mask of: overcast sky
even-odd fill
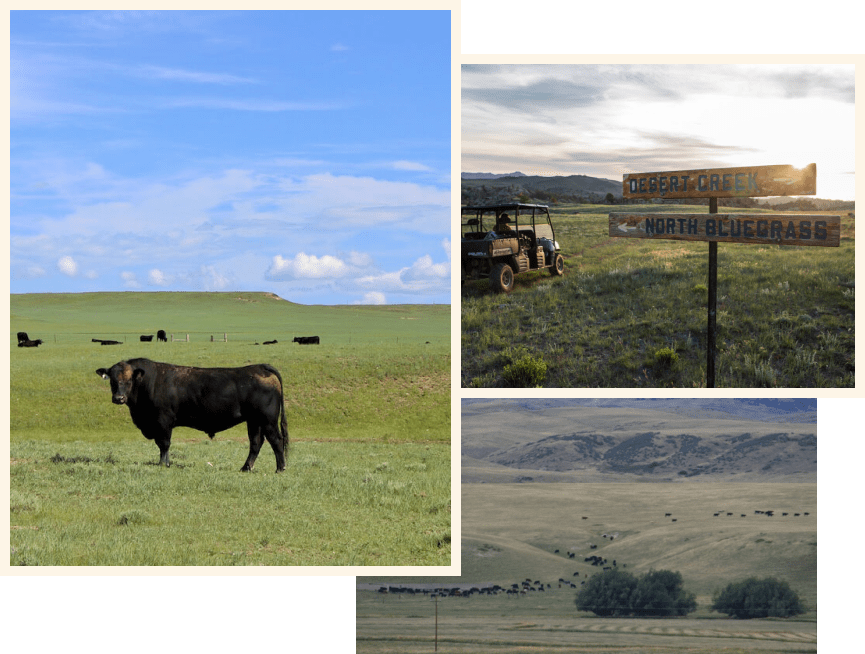
[[[780,164],[817,164],[817,197],[832,199],[854,200],[854,65],[581,65],[559,64],[515,65],[463,64],[462,69],[461,128],[462,172],[508,173],[517,171],[530,175],[585,175],[621,181],[623,174],[703,168]]]
[[[102,12],[12,11],[11,18],[11,287],[12,293],[142,290],[268,291],[303,304],[398,303],[450,303],[450,12]]]

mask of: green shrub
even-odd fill
[[[603,617],[619,617],[632,615],[649,617],[685,615],[696,610],[696,600],[694,594],[686,592],[683,588],[683,581],[680,573],[666,570],[650,571],[641,577],[613,568],[612,570],[592,576],[580,590],[575,601],[578,610],[591,612]]]
[[[672,368],[679,360],[679,354],[674,349],[667,347],[656,350],[654,356],[656,365]]]
[[[547,365],[541,357],[535,357],[529,354],[525,354],[504,367],[503,373],[503,377],[508,386],[515,387],[535,387],[542,386],[546,379]]]
[[[589,611],[603,617],[615,617],[626,616],[632,613],[630,599],[638,583],[637,579],[633,574],[615,569],[602,574],[595,574],[588,580],[578,593],[575,601],[577,609],[581,611]]]
[[[805,610],[796,592],[792,590],[786,582],[771,578],[759,579],[752,577],[743,581],[730,583],[723,591],[716,592],[713,598],[712,610],[727,614],[740,619],[771,617],[788,617],[804,613]]]
[[[660,570],[647,572],[638,582],[630,599],[630,605],[635,615],[649,617],[683,616],[696,610],[696,599],[694,594],[684,591],[681,573],[667,570]]]

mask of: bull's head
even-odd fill
[[[112,393],[112,402],[121,405],[126,404],[131,400],[134,402],[137,395],[137,384],[144,377],[145,371],[139,368],[134,368],[126,362],[120,362],[108,369],[100,368],[95,372],[104,379],[109,379]]]

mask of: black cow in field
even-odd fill
[[[277,344],[278,342],[275,338],[274,340],[268,341],[264,341],[263,343],[264,345]]]
[[[250,445],[249,456],[240,471],[251,471],[265,439],[270,443],[276,458],[276,472],[285,471],[285,457],[289,440],[283,397],[282,377],[275,368],[267,364],[258,364],[237,368],[196,368],[157,362],[142,358],[119,362],[109,369],[100,368],[95,373],[110,381],[113,403],[128,406],[132,420],[146,438],[155,441],[160,451],[160,464],[170,466],[168,453],[173,427],[188,427],[205,432],[211,439],[218,433],[246,421]]]
[[[153,337],[152,333],[151,335],[141,335],[140,337],[140,341],[143,342],[152,342],[153,338]]]
[[[164,330],[158,330],[157,335],[157,341],[160,342],[167,342],[167,338],[166,333]]]
[[[18,332],[17,335],[17,339],[19,344],[26,341],[27,341],[31,340],[26,332]]]
[[[43,343],[42,339],[31,340],[27,339],[18,342],[18,347],[37,347]]]
[[[295,337],[292,342],[296,342],[300,344],[320,344],[319,336],[310,336],[306,337]]]

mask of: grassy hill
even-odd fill
[[[554,278],[546,271],[516,275],[514,289],[508,296],[492,292],[487,280],[470,281],[463,285],[461,307],[461,386],[475,388],[505,387],[511,384],[502,373],[506,366],[527,360],[547,365],[544,379],[529,385],[551,388],[698,388],[706,385],[708,244],[704,242],[617,238],[609,236],[610,206],[557,206],[552,220],[565,262],[564,276]],[[721,242],[718,248],[716,359],[716,387],[852,387],[855,383],[855,218],[841,215],[841,247],[761,246]],[[680,205],[671,210],[704,214],[706,207]],[[668,206],[640,205],[639,212],[671,211]]]
[[[11,295],[10,384],[11,564],[22,565],[450,565],[450,306],[299,306],[265,293],[97,293]],[[218,433],[213,440],[195,429],[176,428],[172,437],[170,469],[157,466],[158,450],[133,424],[127,408],[111,404],[109,385],[94,371],[136,357],[205,368],[269,362],[282,373],[290,444],[286,473],[273,475],[273,455],[265,445],[253,473],[238,473],[248,450],[246,424]],[[177,338],[166,343],[138,341],[141,334],[155,334],[160,328]],[[17,348],[18,330],[45,342],[38,348]],[[320,335],[321,345],[298,345],[293,336]],[[122,344],[102,346],[91,338],[118,340]]]
[[[462,484],[462,568],[460,577],[373,577],[358,579],[359,583],[427,584],[442,587],[499,585],[508,588],[527,579],[538,580],[558,591],[560,578],[577,584],[603,571],[584,559],[596,554],[635,574],[661,569],[679,571],[705,611],[713,591],[738,578],[774,576],[787,580],[814,611],[817,599],[817,484],[628,484]],[[772,518],[760,512],[769,510],[774,512]]]
[[[90,293],[86,294],[28,294],[11,296],[11,427],[14,432],[42,430],[47,421],[54,426],[54,437],[74,437],[84,429],[122,428],[124,417],[111,406],[105,384],[93,372],[134,356],[192,366],[236,366],[267,361],[283,374],[286,402],[293,417],[292,440],[307,438],[449,441],[450,353],[450,306],[427,305],[357,306],[302,306],[265,293]],[[15,334],[21,330],[46,342],[39,348],[17,348]],[[140,334],[154,334],[161,328],[178,341],[140,343]],[[319,334],[321,345],[297,345],[293,337]],[[92,337],[122,341],[123,345],[103,346],[91,342]],[[33,399],[46,398],[39,413],[33,411]],[[277,345],[257,345],[276,338]],[[243,427],[235,428],[245,438]],[[85,412],[80,408],[93,401]]]

